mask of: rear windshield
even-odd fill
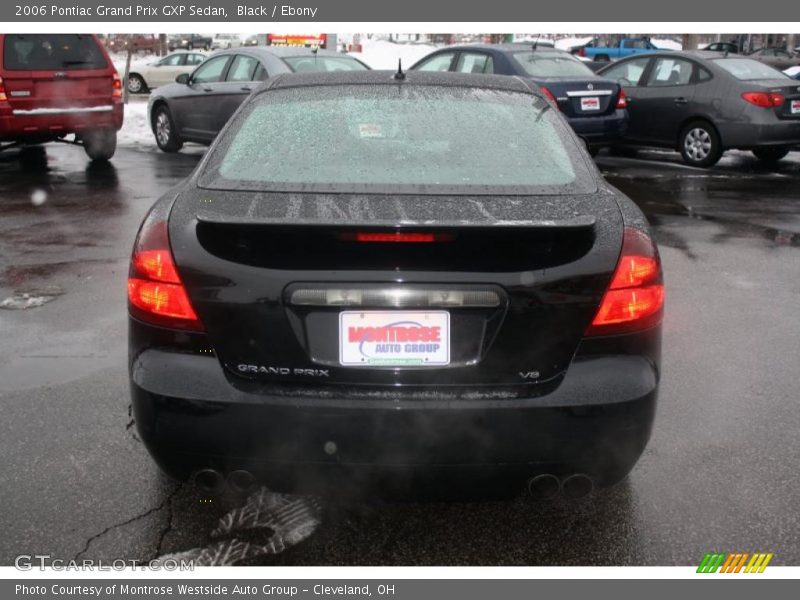
[[[360,71],[367,70],[366,66],[357,60],[345,57],[338,57],[309,55],[283,58],[288,63],[291,69],[296,72],[315,72],[338,71]]]
[[[547,78],[570,77],[586,77],[595,78],[595,74],[579,60],[569,55],[557,53],[530,52],[516,52],[513,56],[526,73],[533,77]]]
[[[761,62],[751,59],[721,58],[723,59],[716,59],[716,64],[735,77],[740,80],[769,80],[780,79],[786,77],[783,73]]]
[[[92,36],[75,34],[30,34],[24,35],[6,34],[3,48],[4,68],[10,70],[59,70],[99,69],[108,67],[107,60]]]
[[[513,194],[534,194],[567,191],[593,191],[597,186],[583,156],[563,121],[544,99],[528,94],[472,88],[401,85],[313,86],[270,91],[255,96],[213,148],[200,181],[201,187],[272,191],[361,192]]]

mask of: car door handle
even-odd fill
[[[252,88],[248,86],[245,86],[241,87],[242,92],[243,91],[248,92],[252,91]]]
[[[682,97],[678,97],[673,100],[675,104],[683,105],[688,103],[688,101],[686,98]]]
[[[213,91],[213,88],[209,87],[202,88],[204,92],[209,92]]]

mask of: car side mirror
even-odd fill
[[[186,73],[181,73],[176,77],[175,81],[180,84],[187,85],[189,84],[190,80],[190,75]]]

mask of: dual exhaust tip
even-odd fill
[[[588,496],[594,490],[594,482],[590,477],[584,474],[576,474],[570,475],[562,480],[557,476],[550,474],[543,474],[531,478],[528,483],[528,491],[531,497],[538,499],[545,499],[552,498],[560,493],[565,497],[569,499],[578,499]]]
[[[194,482],[197,488],[204,492],[211,494],[220,494],[227,488],[240,493],[245,493],[251,490],[255,484],[255,477],[249,471],[243,470],[236,470],[229,473],[226,478],[222,473],[213,469],[204,469],[195,473],[194,478]]]

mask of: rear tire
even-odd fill
[[[680,133],[679,140],[679,150],[686,164],[697,167],[708,168],[717,163],[721,157],[723,152],[719,136],[715,128],[708,121],[694,121],[687,124]]]
[[[169,153],[174,153],[179,151],[182,147],[183,143],[177,133],[176,127],[169,108],[166,105],[162,104],[156,108],[152,117],[153,121],[152,125],[157,145],[163,151]]]
[[[115,130],[109,129],[102,129],[88,132],[82,136],[84,149],[88,157],[93,161],[106,161],[113,157],[116,149],[117,141],[117,135]]]
[[[129,92],[134,94],[145,93],[149,90],[143,78],[139,75],[134,73],[129,75],[127,87]]]
[[[785,157],[791,149],[789,146],[776,146],[772,147],[765,147],[753,149],[752,152],[759,161],[770,164],[776,163]]]

